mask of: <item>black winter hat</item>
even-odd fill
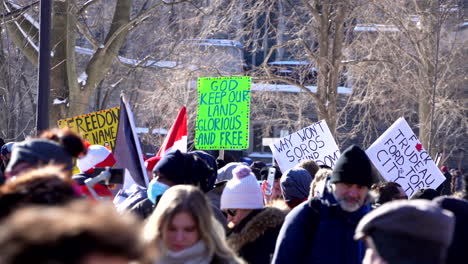
[[[357,146],[353,145],[344,151],[341,155],[336,164],[331,177],[330,182],[335,183],[339,182],[352,184],[356,184],[370,188],[373,182],[371,163],[365,152]]]
[[[177,185],[180,184],[188,184],[198,186],[205,192],[210,190],[209,182],[214,172],[210,166],[195,153],[183,153],[178,150],[168,154],[161,159],[156,165],[153,170],[153,173],[158,172],[162,173],[166,177]]]

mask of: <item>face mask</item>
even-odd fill
[[[162,195],[166,190],[170,188],[171,187],[167,185],[154,179],[150,182],[147,192],[148,197],[154,205],[156,202],[157,197]]]

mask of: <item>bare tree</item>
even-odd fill
[[[446,158],[462,144],[466,144],[467,127],[465,95],[466,85],[464,78],[466,74],[466,38],[461,35],[460,25],[463,21],[460,15],[461,11],[457,1],[390,1],[378,0],[370,2],[366,14],[356,27],[356,38],[353,49],[349,50],[350,57],[354,56],[358,58],[372,57],[382,62],[351,67],[349,73],[353,78],[353,95],[350,100],[349,109],[355,108],[355,113],[360,113],[354,120],[354,129],[351,133],[364,133],[368,143],[381,133],[382,124],[386,124],[385,128],[402,115],[412,124],[418,124],[415,128],[419,133],[419,137],[422,143],[433,156],[437,151],[444,152]]]
[[[338,87],[345,84],[343,78],[347,59],[343,53],[350,41],[349,37],[356,15],[363,6],[357,1],[348,0],[330,1],[289,1],[285,0],[275,1],[268,0],[254,1],[230,1],[214,0],[211,6],[211,20],[204,32],[207,37],[219,35],[223,31],[227,37],[243,41],[247,55],[247,75],[253,76],[256,83],[264,83],[296,86],[311,99],[318,119],[325,119],[333,133],[335,133],[338,120]],[[314,119],[315,115],[307,115],[309,120]],[[284,115],[279,119],[292,118]]]
[[[31,114],[35,108],[35,94],[33,89],[32,89],[35,77],[31,73],[32,67],[26,60],[9,41],[2,30],[0,40],[0,70],[2,73],[0,79],[0,136],[7,141],[17,141],[21,140],[28,135],[34,124],[34,114]],[[9,18],[4,16],[4,20]]]
[[[153,24],[145,23],[155,17],[166,21],[160,24],[159,32],[164,32],[167,26],[171,25],[169,17],[171,8],[192,1],[173,1],[151,0],[143,1],[123,0],[112,1],[106,0],[100,1],[94,0],[85,2],[73,0],[55,1],[53,7],[52,44],[51,100],[50,123],[53,127],[59,119],[86,113],[98,88],[107,79],[113,65],[123,61],[118,56],[124,54],[130,55],[130,63],[124,59],[123,63],[134,65],[142,62],[141,55],[145,54],[153,54],[157,50],[141,49],[141,47],[148,47],[162,41],[161,37],[169,34],[156,34],[152,40],[151,35],[145,34],[152,43],[135,43],[127,40],[128,35],[143,25],[155,28]],[[6,28],[13,42],[33,64],[37,66],[37,58],[38,28],[33,18],[37,16],[37,9],[30,9],[18,18],[6,24]],[[77,39],[92,51],[86,58],[77,59],[76,46]],[[20,3],[13,0],[4,0],[2,6],[4,12],[11,12],[20,8]],[[129,54],[124,50],[131,50],[132,44],[142,44],[132,50],[139,50],[139,54]],[[175,39],[180,40],[176,35],[172,38],[163,40],[167,43]],[[105,99],[105,91],[100,91],[101,100]],[[152,30],[146,29],[146,34]],[[108,8],[114,3],[113,8]],[[186,11],[190,11],[186,5]]]

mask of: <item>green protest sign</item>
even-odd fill
[[[195,145],[196,149],[203,149],[207,150],[220,149],[247,149],[249,145],[250,94],[251,77],[242,76],[240,77],[206,77],[198,79],[198,110],[196,122]]]

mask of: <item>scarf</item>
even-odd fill
[[[168,249],[164,246],[160,245],[163,256],[158,260],[153,263],[162,264],[207,264],[211,263],[213,256],[207,254],[208,252],[205,244],[201,239],[190,248],[175,252]]]

